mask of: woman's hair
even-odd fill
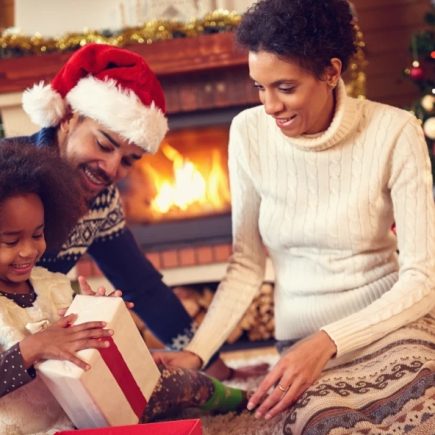
[[[7,199],[13,196],[32,193],[39,196],[44,206],[45,224],[45,236],[48,248],[56,248],[66,241],[68,234],[85,210],[83,197],[76,173],[70,165],[57,156],[53,150],[39,149],[32,145],[24,138],[0,139],[0,206]]]
[[[239,43],[250,51],[256,52],[263,50],[298,62],[301,66],[320,78],[326,67],[330,65],[330,59],[335,57],[340,59],[343,65],[344,72],[355,49],[355,34],[350,4],[345,0],[258,0],[243,16],[241,22],[237,29],[237,38]]]

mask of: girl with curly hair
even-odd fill
[[[90,322],[74,325],[75,314],[60,317],[60,312],[70,305],[73,295],[70,281],[65,275],[51,272],[44,268],[34,266],[47,248],[58,248],[85,209],[75,170],[54,152],[36,148],[22,138],[0,142],[0,434],[47,434],[63,428],[72,428],[71,424],[54,398],[36,374],[34,364],[41,360],[54,359],[71,361],[86,371],[91,368],[76,355],[77,351],[87,348],[101,348],[109,345],[103,338],[112,335],[113,331],[104,329],[104,322]],[[166,369],[162,367],[160,379],[148,403],[143,419],[147,421],[181,408],[196,407],[209,411],[235,411],[246,404],[246,394],[240,390],[227,387],[216,380],[196,371],[181,369]],[[82,288],[89,286],[83,278],[79,282]],[[95,295],[105,294],[101,287]],[[116,291],[114,296],[121,296],[122,292]]]
[[[246,12],[237,31],[237,39],[249,52],[249,71],[262,105],[244,111],[233,119],[230,133],[229,162],[232,195],[233,253],[226,275],[220,285],[207,315],[186,351],[164,356],[166,362],[185,367],[201,367],[227,337],[251,302],[263,280],[267,250],[275,272],[275,333],[280,349],[285,349],[279,361],[261,383],[247,406],[257,417],[269,419],[290,408],[288,433],[328,433],[329,429],[356,427],[362,421],[388,422],[392,417],[397,391],[407,385],[402,403],[411,408],[414,383],[420,375],[434,388],[430,379],[435,358],[433,343],[435,339],[434,318],[429,314],[435,305],[435,214],[429,156],[421,127],[414,115],[403,110],[368,100],[348,97],[342,76],[355,50],[353,16],[346,0],[260,0]],[[394,383],[398,354],[405,356],[411,364],[401,375],[401,383]],[[419,398],[422,408],[413,424],[430,412],[423,396],[431,394],[427,388]],[[309,408],[314,412],[305,419],[299,416]],[[340,364],[349,370],[327,371]],[[373,403],[378,403],[366,414],[361,411]],[[417,350],[411,346],[418,341],[424,344]],[[321,409],[329,409],[330,413],[321,418]],[[394,223],[397,230],[397,237],[391,230]],[[346,396],[347,402],[333,401]],[[375,362],[368,355],[379,355]],[[378,380],[379,372],[387,376]]]

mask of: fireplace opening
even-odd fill
[[[194,127],[178,129],[169,132],[156,154],[146,156],[135,164],[131,171],[123,190],[123,200],[128,221],[135,224],[145,224],[201,217],[229,213],[231,207],[227,163],[228,125],[216,125],[212,126]]]
[[[139,243],[145,251],[157,251],[194,245],[213,245],[231,242],[231,203],[227,162],[229,131],[231,120],[242,109],[242,107],[227,108],[174,114],[169,117],[169,132],[155,155],[147,155],[134,165],[129,175],[119,186],[129,226]]]

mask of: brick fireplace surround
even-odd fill
[[[258,95],[248,75],[247,54],[235,45],[233,32],[215,34],[157,42],[150,45],[142,44],[127,47],[142,55],[156,73],[164,89],[170,129],[182,128],[187,122],[194,126],[196,119],[205,126],[209,121],[229,124],[232,116],[244,108],[258,104]],[[164,282],[173,287],[219,282],[225,273],[227,261],[231,253],[231,235],[230,214],[222,219],[215,217],[201,228],[201,218],[192,220],[196,236],[172,243],[166,239],[163,244],[156,240],[150,241],[155,231],[152,224],[144,233],[144,228],[137,227],[133,232],[147,257],[163,275]],[[19,110],[21,91],[39,81],[49,82],[71,54],[55,54],[5,59],[0,59],[0,96],[17,105],[15,110]],[[75,279],[79,274],[87,277],[93,287],[106,286],[108,290],[112,287],[90,257],[84,256],[70,274],[70,278]],[[184,227],[171,226],[169,230],[164,230],[165,235],[186,234]],[[273,281],[272,269],[268,261],[265,281]],[[23,122],[26,118],[23,113],[17,124],[22,134],[26,130]],[[1,113],[7,133],[8,119],[6,112]],[[15,134],[12,127],[9,134]]]

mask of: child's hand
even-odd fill
[[[77,325],[72,325],[77,316],[74,314],[70,314],[54,323],[42,331],[26,337],[20,343],[20,349],[26,369],[35,363],[41,360],[53,359],[60,360],[67,360],[75,364],[84,370],[88,370],[91,367],[86,363],[76,356],[76,352],[83,349],[92,348],[104,348],[109,346],[109,342],[103,339],[112,335],[114,331],[103,329],[107,324],[101,321],[95,322],[87,322]]]
[[[82,294],[86,295],[97,296],[122,297],[122,290],[115,290],[109,293],[108,294],[104,287],[99,287],[95,292],[91,287],[87,281],[83,276],[78,276],[78,280],[80,288]],[[132,309],[134,306],[134,302],[125,302],[127,308]]]
[[[155,362],[168,368],[171,367],[178,367],[182,368],[199,370],[203,363],[200,357],[192,352],[184,350],[178,351],[169,351],[161,350],[159,351],[153,351],[152,355]]]

